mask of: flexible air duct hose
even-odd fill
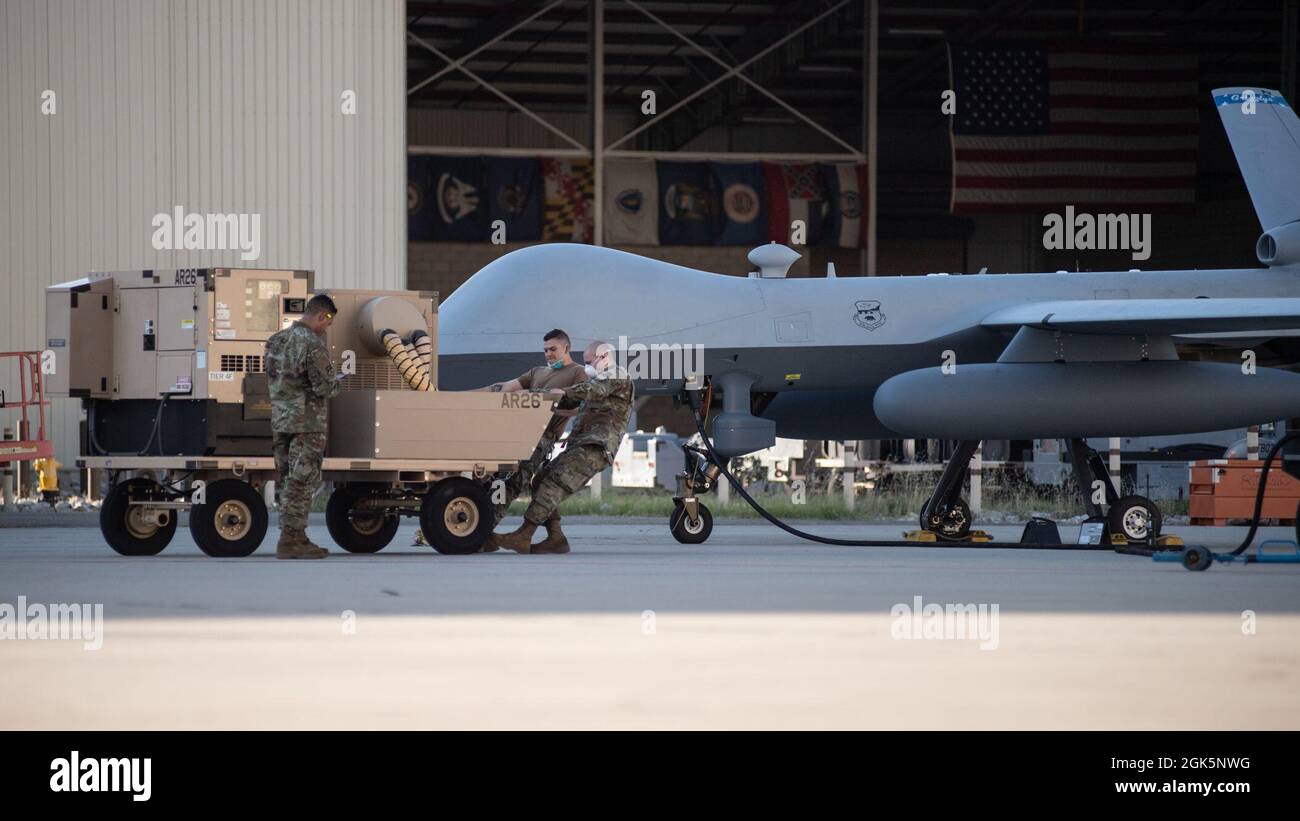
[[[412,389],[420,391],[426,391],[430,389],[430,377],[428,371],[422,367],[418,359],[409,352],[397,333],[391,330],[384,330],[381,335],[381,340],[389,357],[394,363],[403,378]]]
[[[414,349],[427,374],[431,370],[433,350],[433,342],[429,334],[422,330],[416,329],[411,334],[411,342],[414,346]]]

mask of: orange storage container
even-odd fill
[[[1196,461],[1190,464],[1189,498],[1190,524],[1222,526],[1238,520],[1249,520],[1252,515],[1263,464],[1262,460],[1232,459]],[[1275,462],[1270,470],[1268,485],[1261,514],[1261,521],[1273,520],[1280,524],[1294,524],[1300,499],[1300,482],[1286,474]]]

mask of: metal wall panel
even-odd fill
[[[43,288],[90,271],[227,265],[313,268],[324,287],[404,288],[406,283],[405,96],[405,0],[0,0],[0,247],[0,351],[43,348]],[[154,250],[152,218],[179,205],[188,213],[261,214],[261,257],[242,262],[239,250]],[[79,410],[74,402],[59,402],[53,419],[60,461],[74,459]],[[356,92],[356,115],[343,115],[340,97],[346,88]],[[53,89],[58,107],[52,116],[41,113],[41,93]],[[13,389],[7,368],[0,387]]]

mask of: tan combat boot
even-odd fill
[[[484,553],[497,551],[500,547],[500,536],[494,532],[490,534],[488,538],[477,552]]]
[[[328,555],[328,551],[315,545],[308,540],[305,531],[286,528],[282,528],[280,539],[277,544],[276,553],[277,559],[322,559]]]
[[[538,525],[526,519],[519,529],[506,535],[497,537],[496,544],[500,547],[512,550],[522,554],[528,554],[531,550],[531,538]]]
[[[560,526],[560,515],[556,512],[545,523],[547,537],[539,544],[532,546],[531,550],[532,554],[561,554],[570,552],[569,543]]]

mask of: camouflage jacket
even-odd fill
[[[289,327],[276,333],[267,341],[265,351],[265,370],[267,374],[272,411],[272,431],[277,432],[326,432],[327,400],[337,394],[340,388],[331,359],[322,339],[299,321]]]
[[[631,412],[634,398],[633,382],[623,374],[607,376],[602,375],[566,389],[564,399],[583,402],[567,441],[567,448],[590,444],[600,445],[611,460],[618,449],[626,429]]]

